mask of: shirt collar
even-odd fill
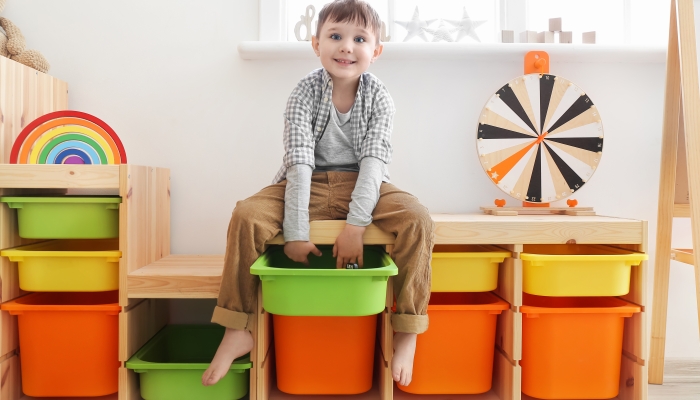
[[[332,80],[330,75],[328,71],[324,68],[322,68],[323,87],[327,87],[331,84]],[[361,93],[361,91],[363,84],[363,79],[364,73],[360,76],[360,80],[357,93]]]

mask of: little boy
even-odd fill
[[[427,209],[413,196],[400,190],[389,182],[387,167],[391,160],[392,150],[390,140],[395,109],[386,87],[366,69],[382,54],[383,46],[379,41],[380,20],[376,12],[362,0],[336,0],[321,9],[316,35],[312,40],[312,46],[323,67],[312,72],[300,81],[289,98],[285,114],[284,146],[285,150],[283,164],[272,185],[236,205],[229,227],[222,283],[212,321],[226,327],[226,333],[210,366],[201,378],[204,385],[213,385],[227,372],[233,360],[251,351],[254,345],[248,322],[255,305],[258,277],[250,274],[249,268],[262,253],[266,242],[282,231],[285,239],[284,252],[291,260],[307,263],[309,253],[320,256],[321,252],[309,240],[309,220],[347,219],[345,227],[336,240],[333,249],[338,268],[345,268],[347,264],[363,264],[363,232],[372,221],[381,230],[397,235],[392,254],[400,272],[393,279],[396,296],[396,313],[392,315],[394,351],[391,368],[394,380],[404,385],[410,384],[417,335],[428,329],[427,307],[430,293],[430,269],[434,224]]]

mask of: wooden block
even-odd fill
[[[562,31],[564,32],[559,32],[559,43],[566,43],[568,44],[573,43],[573,32],[569,31]]]
[[[549,31],[554,32],[561,32],[562,30],[562,18],[558,17],[560,18],[550,18],[549,21]]]
[[[515,363],[510,362],[506,355],[496,348],[494,355],[494,374],[493,378],[492,389],[497,395],[499,400],[521,400],[521,367]]]
[[[167,300],[159,299],[146,299],[125,312],[120,313],[119,318],[119,361],[126,361],[160,330],[166,325],[169,319],[169,306]]]
[[[542,31],[544,32],[539,32],[537,35],[537,42],[540,43],[555,43],[554,32],[546,31]]]
[[[1,362],[0,365],[0,375],[2,378],[0,381],[0,400],[19,400],[21,396],[21,381],[19,356],[13,356]]]
[[[582,35],[582,43],[587,44],[595,44],[596,42],[596,33],[597,32],[594,31],[590,32],[584,32]]]
[[[123,367],[119,369],[119,383],[118,400],[142,400],[140,393],[140,384],[139,375],[132,370]]]
[[[496,336],[496,344],[511,361],[517,361],[522,359],[522,342],[521,338],[522,334],[522,314],[511,310],[505,310],[498,316]]]
[[[514,31],[510,30],[502,30],[501,38],[501,42],[504,43],[514,43],[515,41],[514,35]]]
[[[494,292],[500,297],[516,308],[522,306],[522,259],[506,258],[503,263],[499,266],[498,285],[497,289]]]
[[[537,43],[537,32],[535,31],[522,31],[520,35],[520,43]]]

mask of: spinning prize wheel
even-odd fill
[[[581,88],[561,77],[542,73],[535,73],[521,76],[507,83],[490,98],[480,115],[477,136],[477,148],[481,164],[491,180],[504,192],[515,199],[528,203],[547,203],[563,199],[578,191],[592,176],[602,156],[603,144],[603,126],[596,106]]]

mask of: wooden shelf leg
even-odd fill
[[[676,16],[675,0],[672,2],[667,67],[667,74],[661,166],[661,175],[659,191],[656,256],[655,263],[651,344],[649,364],[649,383],[662,384],[664,364],[669,280],[674,197],[675,191],[679,128],[682,128],[680,107],[681,91],[680,65]]]

